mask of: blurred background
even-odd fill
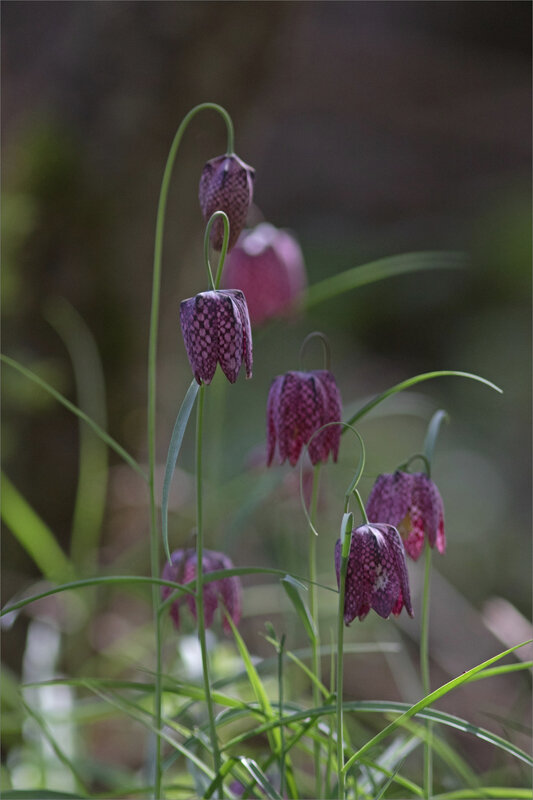
[[[216,379],[208,400],[206,545],[227,551],[237,565],[263,565],[303,572],[308,533],[290,468],[263,469],[265,401],[272,376],[297,367],[300,342],[313,329],[323,330],[332,341],[332,363],[347,410],[416,373],[446,368],[478,373],[504,388],[503,396],[460,378],[437,379],[389,402],[360,425],[369,456],[362,489],[421,449],[428,420],[439,407],[451,415],[438,441],[433,472],[446,506],[448,553],[435,559],[431,644],[434,686],[529,636],[531,596],[531,4],[524,2],[202,2],[8,2],[2,4],[2,348],[91,414],[141,463],[146,463],[146,367],[155,218],[162,173],[174,132],[189,108],[207,100],[225,105],[234,120],[237,154],[256,169],[254,215],[295,233],[304,252],[309,284],[383,256],[425,250],[461,250],[471,256],[468,269],[419,272],[367,286],[255,331],[254,380],[228,388]],[[46,524],[82,576],[95,572],[149,574],[148,512],[142,481],[49,395],[7,366],[3,370],[3,467],[13,486]],[[30,681],[36,653],[41,675],[121,676],[151,665],[150,593],[100,589],[88,599],[80,593],[30,608],[3,630],[5,675]],[[212,111],[194,119],[183,140],[170,189],[164,246],[158,369],[157,457],[163,471],[172,425],[191,378],[178,324],[179,301],[204,289],[203,224],[196,195],[202,164],[225,151],[225,125]],[[421,692],[415,675],[419,616],[393,623],[371,618],[347,631],[346,640],[402,643],[400,652],[352,657],[345,687],[348,698],[417,698]],[[523,744],[530,724],[527,676],[481,681],[450,696],[440,705]],[[146,753],[142,729],[97,717],[83,728],[84,746],[103,792],[127,769],[140,769]],[[287,647],[305,646],[295,621],[272,582],[246,580],[242,630],[253,653],[273,655],[261,634],[266,619],[288,635]],[[321,582],[334,585],[332,552],[340,517],[340,502],[359,454],[347,437],[339,465],[325,467],[319,513]],[[189,431],[175,478],[171,522],[172,547],[187,544],[194,522],[193,453]],[[2,539],[2,604],[42,579],[41,572],[9,525]],[[39,780],[27,754],[37,733],[21,734],[19,709],[14,708],[2,740],[10,782],[22,788]],[[520,781],[521,768],[486,746],[462,737],[472,768]],[[185,671],[181,645],[169,626],[167,660]],[[320,597],[324,640],[334,622],[334,602]],[[409,565],[418,610],[422,564]],[[319,346],[306,355],[307,368],[322,366]]]

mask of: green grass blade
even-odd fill
[[[314,621],[308,607],[300,594],[300,589],[307,591],[307,587],[297,580],[292,576],[287,574],[282,580],[281,583],[293,606],[303,624],[309,638],[312,643],[316,643],[317,635]]]
[[[257,762],[250,758],[242,756],[238,756],[237,759],[247,771],[254,781],[266,795],[266,796],[272,800],[282,800],[281,796],[272,785],[257,763]]]
[[[476,374],[452,370],[441,370],[420,374],[397,384],[380,394],[367,403],[353,415],[346,423],[348,425],[353,425],[380,403],[389,397],[412,386],[424,381],[439,377],[451,376],[467,378],[481,383],[498,392],[503,393],[501,388],[490,381]],[[344,434],[348,428],[343,428],[341,434]]]
[[[304,307],[308,309],[324,301],[359,287],[388,278],[422,270],[445,269],[461,269],[466,267],[468,263],[468,257],[464,252],[444,251],[422,251],[385,257],[357,267],[349,269],[341,273],[325,279],[310,286],[303,301]]]
[[[194,379],[188,389],[178,413],[171,437],[167,456],[162,495],[162,505],[161,509],[162,517],[162,534],[165,552],[169,563],[171,560],[168,539],[168,503],[170,490],[172,479],[188,422],[199,389],[199,385]]]
[[[80,795],[53,790],[37,789],[24,790],[18,789],[16,790],[3,790],[1,793],[2,800],[36,800],[38,795],[39,800],[80,800]]]
[[[15,360],[3,354],[0,354],[0,360],[13,368],[47,392],[66,408],[92,428],[98,436],[128,464],[133,469],[146,481],[148,481],[148,477],[142,468],[130,454],[108,434],[92,419],[85,413],[72,403],[49,384],[34,373]]]
[[[78,568],[89,563],[89,559],[94,563],[105,509],[108,474],[107,449],[104,441],[80,419],[79,424],[79,472],[73,519],[70,550],[73,562]],[[46,308],[46,318],[61,338],[69,353],[74,372],[78,407],[105,430],[107,424],[105,381],[100,357],[95,339],[83,319],[66,299],[58,297],[48,302]]]
[[[469,681],[471,677],[502,658],[530,642],[523,642],[478,665],[440,687],[412,706],[384,729],[369,740],[366,744],[350,757],[343,767],[343,771],[347,773],[360,756],[384,739],[400,726],[404,720],[408,719],[434,702],[452,690]],[[500,740],[500,744],[505,743],[507,750],[533,766],[533,759],[522,751],[504,740]],[[480,738],[487,738],[482,731],[474,726],[469,726],[470,731]],[[490,733],[489,741],[495,742],[499,738]]]
[[[4,522],[47,579],[54,581],[67,580],[74,577],[75,572],[72,564],[56,540],[53,533],[26,501],[6,476],[2,473],[1,486],[1,515]]]
[[[433,800],[529,800],[533,800],[533,791],[530,789],[504,787],[486,786],[475,789],[462,789],[444,793],[443,794],[433,795]]]

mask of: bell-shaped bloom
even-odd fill
[[[392,525],[377,523],[363,524],[353,530],[347,569],[345,588],[344,621],[347,626],[357,617],[362,621],[372,608],[382,617],[387,618],[392,614],[399,615],[404,606],[410,616],[413,616],[404,550],[399,533]],[[340,538],[335,545],[335,565],[338,585],[340,585],[341,543]]]
[[[180,322],[188,358],[197,383],[209,384],[213,378],[218,362],[225,375],[232,384],[236,381],[242,362],[244,361],[247,379],[252,376],[252,338],[250,321],[246,301],[242,292],[238,290],[219,290],[203,292],[180,303]]]
[[[231,576],[203,584],[204,618],[206,627],[210,627],[213,622],[215,612],[221,599],[235,625],[239,623],[241,615],[241,603],[242,591],[240,579],[236,576]],[[171,563],[166,562],[162,572],[162,579],[183,585],[195,579],[197,574],[197,555],[194,549],[178,549],[171,554]],[[233,563],[229,557],[221,553],[209,550],[204,550],[202,559],[203,575],[216,571],[233,568]],[[171,605],[170,614],[176,628],[179,629],[180,618],[179,613],[180,606],[186,601],[195,619],[197,618],[196,611],[196,600],[188,594],[179,596]],[[161,593],[164,601],[174,592],[171,587],[164,586]],[[223,615],[223,628],[230,634],[231,629],[225,615]]]
[[[307,284],[305,267],[302,252],[296,240],[289,232],[278,229],[268,223],[261,223],[255,228],[242,233],[236,245],[226,260],[222,280],[222,286],[231,286],[242,290],[246,295],[252,325],[259,325],[271,318],[285,313],[293,306],[304,290]]]
[[[281,464],[287,459],[292,466],[296,466],[303,447],[309,443],[308,451],[311,462],[314,466],[319,462],[326,462],[331,452],[336,462],[340,443],[341,425],[330,425],[315,436],[312,435],[320,428],[328,423],[340,423],[342,407],[340,393],[333,375],[327,370],[315,370],[308,372],[292,371],[276,377],[270,387],[267,406],[268,466],[272,463],[277,445]]]
[[[422,552],[426,536],[431,547],[436,546],[440,553],[444,553],[446,546],[443,501],[435,483],[424,473],[411,473],[397,471],[393,474],[383,474],[379,476],[369,496],[366,507],[366,511],[369,519],[383,521],[395,526],[403,539],[406,552],[412,559],[417,560]]]
[[[206,224],[215,212],[219,210],[225,212],[229,219],[230,227],[228,250],[232,248],[236,242],[245,224],[248,211],[253,195],[254,169],[245,163],[234,154],[226,154],[208,161],[205,165],[202,172],[199,185],[199,198],[201,210]],[[222,247],[224,229],[222,220],[216,219],[212,227],[210,237],[213,248],[220,251]]]

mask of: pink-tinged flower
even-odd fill
[[[286,231],[278,229],[268,223],[261,223],[255,228],[242,233],[236,245],[226,260],[222,280],[224,286],[231,286],[243,290],[247,299],[252,325],[259,325],[271,318],[286,313],[300,296],[307,284],[305,267],[301,249],[293,236]]]
[[[204,615],[206,627],[210,627],[213,622],[215,611],[221,599],[236,626],[239,622],[241,615],[241,598],[242,592],[240,579],[235,575],[206,583],[203,587]],[[166,562],[162,572],[162,579],[183,585],[195,579],[197,574],[197,553],[192,549],[178,549],[171,554],[171,564]],[[203,550],[203,575],[216,571],[233,568],[233,563],[229,557],[221,553],[209,550]],[[185,601],[183,594],[171,604],[170,614],[176,628],[179,629],[179,606]],[[197,618],[195,598],[190,595],[186,595],[186,601],[195,619]],[[163,601],[170,596],[174,590],[170,587],[164,586],[161,593]],[[224,614],[223,619],[223,626],[225,631],[231,633],[231,628]]]
[[[180,303],[180,321],[188,358],[195,377],[198,383],[210,384],[218,362],[231,384],[236,381],[243,359],[245,364],[247,379],[252,376],[252,338],[250,321],[246,301],[242,292],[238,290],[219,290],[203,292]]]
[[[372,607],[382,618],[388,618],[390,614],[399,615],[404,606],[410,616],[413,616],[404,550],[399,533],[392,525],[377,523],[363,525],[353,530],[347,569],[345,589],[344,622],[347,626],[357,617],[362,621]],[[335,566],[338,586],[340,582],[341,544],[340,538],[335,545]]]
[[[268,466],[272,463],[277,443],[281,463],[288,459],[291,466],[295,466],[299,459],[302,448],[309,443],[308,452],[313,466],[320,462],[326,462],[331,451],[335,462],[337,459],[342,425],[331,425],[313,436],[317,430],[328,423],[341,422],[341,398],[334,376],[327,370],[315,370],[310,372],[292,371],[276,377],[270,387],[267,406]]]
[[[383,474],[379,476],[368,498],[366,509],[369,519],[384,521],[397,527],[403,540],[406,552],[412,559],[417,560],[422,552],[426,536],[431,547],[436,546],[440,553],[445,553],[446,543],[444,528],[444,512],[442,498],[434,482],[424,473],[410,473],[397,471],[393,474]]]
[[[205,165],[201,175],[199,187],[199,200],[203,216],[206,223],[215,212],[219,210],[225,212],[229,219],[230,227],[228,250],[232,248],[236,242],[245,224],[249,207],[252,200],[255,171],[234,154],[226,154],[208,161]],[[212,226],[210,237],[213,248],[220,251],[222,247],[224,229],[222,220],[217,219]]]

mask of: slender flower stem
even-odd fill
[[[321,666],[319,652],[320,645],[319,628],[317,587],[315,583],[317,579],[316,558],[316,545],[317,539],[311,526],[309,532],[309,577],[311,582],[309,589],[310,611],[317,635],[312,641],[312,671],[320,681],[321,675]],[[313,526],[316,521],[319,490],[320,468],[320,462],[315,465],[313,472],[312,494],[311,499],[310,516]],[[320,741],[314,741],[314,748],[316,796],[319,799],[322,795],[322,789],[320,755]],[[317,708],[321,702],[320,692],[317,684],[313,682],[312,688],[313,704]]]
[[[365,524],[370,524],[366,513],[366,510],[359,492],[356,488],[352,491],[356,498]]]
[[[420,653],[420,663],[423,691],[426,696],[431,692],[430,682],[429,657],[429,624],[431,569],[432,551],[427,538],[425,544],[425,566],[421,626]],[[424,743],[424,799],[429,800],[432,795],[432,749],[431,736],[432,728],[431,721],[426,721],[427,737]]]
[[[341,540],[342,545],[339,581],[339,598],[337,622],[337,675],[336,682],[337,756],[338,794],[339,800],[345,800],[345,783],[343,737],[343,654],[345,590],[347,569],[351,543],[351,532],[344,531],[344,536]]]
[[[166,208],[171,176],[177,153],[184,133],[189,123],[200,110],[216,110],[224,119],[227,129],[227,153],[233,152],[234,143],[233,124],[226,110],[215,103],[205,103],[195,107],[185,116],[177,130],[168,155],[162,181],[157,211],[152,286],[149,341],[148,350],[148,388],[147,421],[149,474],[148,478],[150,506],[150,543],[151,573],[153,578],[159,577],[159,537],[155,491],[156,425],[156,369],[163,239]],[[154,585],[152,592],[156,646],[156,662],[154,696],[154,723],[157,731],[161,730],[162,711],[161,670],[162,666],[160,617],[158,610],[160,599],[160,589]],[[163,797],[161,783],[161,738],[156,736],[155,749],[154,799],[159,800]]]
[[[196,483],[197,505],[197,566],[196,589],[196,605],[198,634],[201,650],[203,680],[209,721],[209,730],[213,755],[215,771],[218,775],[221,763],[220,753],[218,744],[210,682],[206,637],[204,609],[203,584],[203,524],[202,467],[203,414],[205,391],[205,385],[202,384],[199,388],[197,409],[196,432]]]

